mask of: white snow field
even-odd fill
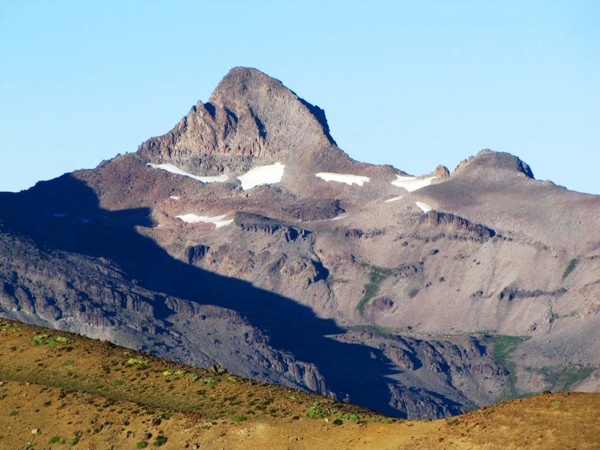
[[[174,196],[170,196],[169,198],[176,201],[180,199],[180,196],[178,196],[172,195]]]
[[[285,165],[279,162],[275,163],[276,164],[255,167],[243,175],[237,177],[242,184],[242,190],[248,190],[256,186],[276,183],[280,182],[283,177]]]
[[[217,229],[228,225],[233,223],[233,219],[225,220],[224,219],[227,215],[223,215],[211,217],[207,216],[200,216],[189,213],[191,214],[180,215],[175,217],[187,223],[214,223]]]
[[[325,172],[321,172],[316,174],[317,177],[322,179],[326,181],[330,181],[341,182],[349,185],[356,184],[363,187],[363,184],[370,181],[370,177],[349,174],[333,173]]]
[[[410,192],[414,191],[429,185],[432,183],[432,180],[438,178],[434,176],[425,178],[418,178],[414,177],[397,175],[397,179],[391,182],[392,185],[403,188]]]
[[[390,198],[384,201],[385,202],[392,202],[400,200],[405,196],[403,195],[401,195],[396,197]]]
[[[433,208],[431,205],[421,202],[418,202],[418,201],[414,203],[425,213],[434,209]]]
[[[160,169],[164,170],[168,172],[180,175],[187,176],[201,182],[206,183],[220,182],[224,182],[228,180],[228,175],[210,176],[197,176],[189,173],[171,164],[154,164],[148,163],[147,165],[153,168]]]

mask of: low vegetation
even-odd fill
[[[21,324],[0,319],[0,360],[7,363],[0,364],[0,448],[13,449],[157,448],[172,449],[222,448],[244,450],[250,448],[281,448],[327,450],[332,448],[423,449],[447,448],[447,442],[462,442],[464,448],[593,448],[599,433],[600,400],[598,394],[552,394],[505,403],[444,421],[408,421],[392,419],[364,409],[305,392],[248,380],[222,371],[215,372],[175,364],[107,343]],[[508,364],[508,357],[522,338],[495,336],[495,356]],[[581,370],[576,372],[563,371],[556,376],[565,387],[584,374]],[[532,445],[531,436],[545,436],[538,444]]]
[[[141,356],[133,358],[129,358],[126,363],[126,365],[131,366],[144,366],[148,365],[149,361],[149,359],[145,357]]]
[[[369,282],[364,287],[364,295],[357,305],[358,312],[362,315],[364,312],[365,306],[376,296],[379,291],[382,282],[394,273],[392,269],[373,266],[371,269],[369,276]]]
[[[540,370],[537,371],[543,375],[549,390],[556,391],[570,390],[578,383],[586,379],[596,368],[590,366],[580,367],[575,367],[565,366],[563,367],[551,367]]]
[[[51,348],[55,348],[60,344],[64,344],[68,342],[67,338],[63,336],[51,336],[47,334],[40,334],[32,337],[31,340],[34,345],[39,346],[46,345]]]
[[[317,401],[333,421],[339,414],[351,414],[367,419],[381,416],[367,410],[304,392],[244,379],[222,371],[213,371],[177,365],[145,354],[121,348],[107,342],[93,340],[66,333],[52,333],[33,326],[17,324],[0,319],[0,357],[13,363],[0,365],[0,379],[6,381],[33,382],[61,389],[62,395],[72,391],[84,392],[105,397],[108,402],[121,401],[130,401],[147,408],[159,408],[171,411],[199,414],[213,426],[226,423],[238,423],[251,419],[263,418],[276,419],[305,415]],[[164,420],[170,416],[166,412],[157,419]],[[163,445],[160,439],[149,445]]]
[[[510,359],[511,355],[521,343],[528,339],[529,337],[500,335],[495,335],[490,337],[489,342],[492,347],[492,355],[496,362],[504,368],[508,374],[508,382],[502,397],[505,400],[517,398],[521,396],[516,389],[516,383],[517,381],[514,363]]]
[[[563,280],[565,280],[574,270],[578,264],[579,260],[575,258],[571,258],[573,259],[570,259],[563,273]]]

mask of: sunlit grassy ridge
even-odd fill
[[[550,394],[508,402],[444,420],[430,421],[396,421],[364,409],[304,392],[244,379],[220,370],[203,370],[172,363],[104,342],[0,319],[0,449],[134,449],[139,448],[190,449],[220,449],[277,448],[327,450],[332,448],[394,450],[535,448],[539,449],[596,448],[600,431],[600,394]],[[496,351],[506,356],[517,341],[502,338],[496,342]],[[573,374],[559,373],[560,382],[569,383]]]
[[[149,355],[115,346],[109,342],[93,340],[68,333],[45,330],[40,328],[3,320],[0,324],[0,356],[11,363],[0,365],[0,378],[4,380],[33,382],[70,391],[81,391],[111,399],[135,402],[143,406],[195,413],[216,423],[235,422],[264,417],[275,418],[305,416],[316,407],[322,412],[321,418],[330,417],[334,420],[341,420],[345,417],[352,417],[354,421],[363,420],[379,421],[388,419],[374,412],[327,398],[297,390],[244,379],[221,370],[205,370],[164,361]]]

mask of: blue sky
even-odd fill
[[[416,175],[430,172],[440,163],[453,170],[459,162],[485,148],[513,153],[531,165],[537,179],[548,179],[574,190],[600,195],[600,2],[594,1],[284,1],[62,1],[0,0],[0,191],[17,191],[76,169],[93,167],[116,154],[135,151],[146,138],[167,132],[199,100],[206,101],[214,87],[232,66],[255,67],[278,79],[308,101],[325,109],[335,141],[353,158],[372,163],[389,164]]]

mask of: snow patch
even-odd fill
[[[405,196],[403,195],[395,197],[385,200],[384,202],[392,202],[397,201],[403,198]]]
[[[223,174],[218,176],[197,176],[189,173],[171,164],[154,164],[148,163],[147,165],[153,168],[165,170],[165,171],[176,174],[186,176],[205,183],[224,182],[228,180],[228,176]]]
[[[434,209],[433,208],[431,205],[421,202],[418,202],[418,201],[414,203],[425,213]]]
[[[195,214],[191,214],[180,215],[175,217],[187,223],[214,223],[217,229],[228,225],[232,223],[234,219],[224,220],[227,215],[223,215],[211,217],[207,216],[199,216]]]
[[[176,201],[180,199],[180,196],[178,196],[172,195],[174,196],[170,196],[169,198]]]
[[[285,165],[279,162],[275,163],[276,164],[255,167],[243,175],[237,177],[242,184],[242,190],[248,190],[256,186],[277,183],[281,181],[283,177]]]
[[[337,216],[331,219],[331,221],[336,221],[344,219],[348,216],[346,215],[341,215]]]
[[[420,189],[431,184],[433,179],[439,178],[434,176],[423,178],[418,178],[409,176],[405,176],[397,175],[397,179],[391,182],[392,185],[403,188],[410,192]]]
[[[356,184],[363,187],[363,184],[370,181],[370,177],[349,174],[333,173],[325,172],[321,172],[316,174],[317,177],[322,179],[326,181],[330,181],[341,182],[349,185]]]

